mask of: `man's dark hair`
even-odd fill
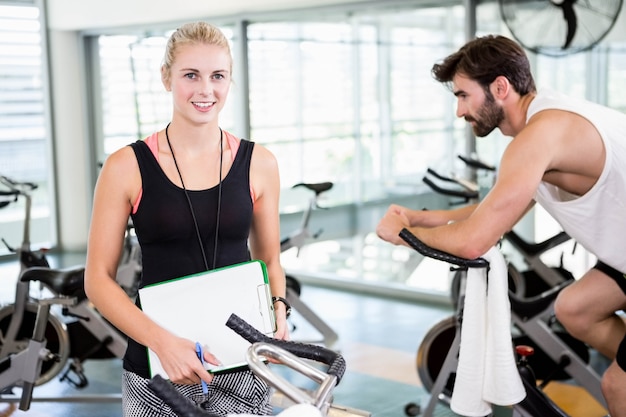
[[[437,81],[450,85],[455,74],[462,74],[478,82],[485,90],[499,75],[507,78],[515,90],[522,96],[536,91],[535,83],[532,76],[528,59],[523,49],[515,42],[505,37],[497,35],[489,35],[474,39],[446,58],[440,63],[435,64],[432,69],[432,74]]]

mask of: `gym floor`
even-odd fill
[[[301,299],[338,333],[339,339],[333,347],[342,353],[347,362],[347,372],[339,386],[335,390],[335,404],[368,411],[375,417],[403,417],[406,404],[412,402],[425,406],[429,396],[421,385],[415,367],[417,347],[425,334],[435,323],[451,314],[450,308],[310,285],[303,285]],[[34,389],[35,400],[28,412],[17,411],[14,403],[0,401],[0,416],[64,417],[69,416],[112,417],[121,416],[120,389],[121,361],[117,360],[92,360],[84,363],[90,386],[82,390],[77,390],[68,385],[55,380]],[[607,413],[578,388],[564,383],[553,387],[554,398],[574,417],[602,417]],[[291,318],[295,328],[291,337],[296,340],[317,340],[321,335],[296,311]],[[6,279],[17,275],[13,263],[0,264],[0,274],[4,281],[0,289],[0,303],[11,302],[13,288]],[[451,417],[456,415],[443,405],[439,405],[434,416]],[[510,409],[496,407],[494,416],[503,417],[512,415]],[[71,256],[64,259],[60,264],[71,265],[77,264]]]

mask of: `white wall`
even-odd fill
[[[87,147],[88,141],[85,137],[86,125],[86,105],[83,92],[80,88],[83,84],[81,75],[82,65],[78,47],[78,37],[75,32],[53,31],[47,36],[53,51],[50,56],[50,62],[52,97],[51,99],[54,135],[55,163],[57,182],[57,207],[59,227],[58,237],[60,246],[66,250],[84,250],[86,246],[89,213],[91,209],[91,196],[88,169]]]

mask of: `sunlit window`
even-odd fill
[[[462,26],[462,7],[394,11],[376,15],[367,14],[320,21],[261,22],[247,25],[249,94],[247,107],[250,111],[251,139],[268,147],[278,158],[283,186],[286,190],[297,182],[333,181],[336,185],[331,196],[335,204],[360,202],[378,199],[388,194],[387,185],[407,183],[418,187],[420,176],[428,166],[452,159],[450,149],[463,142],[463,125],[450,123],[450,94],[431,79],[431,65],[462,39],[448,30],[451,21]],[[161,85],[159,69],[168,32],[146,34],[100,36],[98,43],[101,79],[102,114],[104,156],[130,142],[146,136],[162,127],[170,117],[169,96]],[[232,108],[227,106],[221,118],[223,124],[233,124]],[[290,193],[283,193],[283,205],[289,205]],[[245,71],[237,66],[236,61],[234,71]],[[236,84],[230,94],[238,93]]]
[[[450,35],[448,29],[450,18],[462,25],[462,9],[458,7],[392,11],[374,16],[370,14],[338,16],[337,21],[252,23],[248,29],[250,85],[250,109],[252,137],[271,148],[279,160],[283,184],[290,185],[297,182],[332,181],[336,183],[335,202],[357,203],[379,199],[388,196],[390,184],[409,184],[414,188],[420,185],[421,176],[428,166],[450,159],[450,150],[457,138],[463,140],[461,127],[449,123],[449,93],[431,79],[430,70],[434,62],[446,54],[452,44],[460,42],[458,35]]]
[[[612,46],[609,50],[607,85],[610,87],[607,90],[607,100],[609,106],[622,112],[626,113],[626,97],[623,92],[626,91],[626,43],[620,43]]]
[[[26,181],[36,183],[38,187],[33,196],[32,219],[30,241],[36,243],[44,242],[49,245],[53,235],[51,212],[50,170],[51,156],[48,152],[50,136],[47,125],[47,93],[44,68],[44,45],[40,17],[40,11],[37,7],[27,4],[15,5],[0,4],[0,86],[0,174],[18,181]],[[22,242],[22,235],[24,215],[24,199],[19,199],[17,203],[8,205],[0,210],[0,223],[1,235],[11,246],[18,247]],[[4,246],[0,244],[0,255],[7,252]]]
[[[456,99],[447,88],[434,80],[431,73],[432,65],[460,47],[466,40],[467,15],[464,3],[459,1],[455,5],[420,7],[393,7],[386,5],[374,8],[294,14],[292,19],[247,16],[245,22],[227,21],[222,27],[233,46],[233,51],[246,51],[245,67],[234,57],[235,82],[220,119],[223,127],[269,148],[277,158],[281,176],[281,221],[307,204],[307,194],[290,186],[300,182],[332,181],[335,186],[325,197],[323,206],[332,208],[329,215],[340,230],[335,234],[362,232],[359,215],[354,214],[362,207],[377,209],[397,198],[415,198],[416,205],[431,197],[421,180],[430,166],[443,174],[466,174],[465,167],[457,157],[475,148],[478,158],[496,166],[509,141],[497,129],[486,137],[473,140],[465,121],[456,117]],[[159,68],[169,31],[141,28],[145,32],[97,36],[99,85],[93,95],[102,101],[95,104],[95,114],[102,118],[103,155],[162,128],[171,116],[170,97],[161,84]],[[623,45],[604,54],[581,53],[557,59],[529,54],[537,84],[586,98],[595,89],[594,78],[605,79],[611,87],[604,97],[612,107],[626,109],[626,102],[619,93],[623,90],[626,49]],[[340,240],[319,243],[335,247],[340,254],[315,255],[309,268],[341,275],[342,271],[360,279],[412,284],[409,277],[412,262],[401,262],[388,245],[377,246],[382,242],[371,234],[372,224],[367,224],[369,235],[354,244],[340,250]],[[481,2],[476,11],[476,35],[497,34],[511,35],[502,20],[497,2]],[[492,186],[494,176],[490,176],[480,183],[485,188]],[[375,267],[370,269],[373,251],[379,253]],[[251,126],[242,126],[235,125],[238,120],[249,120]],[[345,209],[350,212],[348,221],[338,213]],[[448,202],[442,199],[434,202],[445,206]]]

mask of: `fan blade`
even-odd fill
[[[567,30],[566,39],[562,49],[567,49],[571,44],[575,35],[577,28],[577,17],[574,8],[574,4],[577,0],[565,0],[561,5],[562,10],[564,18],[567,23]]]

